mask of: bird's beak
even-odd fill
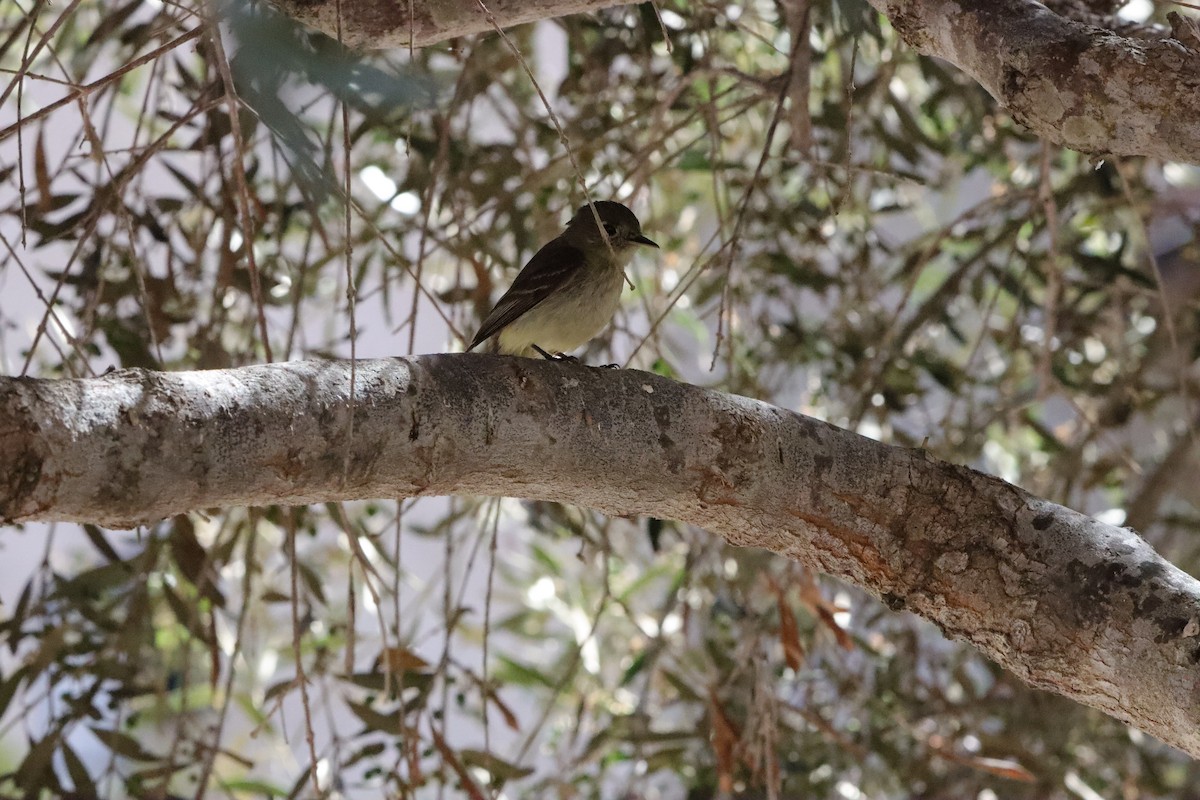
[[[636,243],[650,246],[655,248],[659,248],[659,245],[642,234],[638,234],[638,235],[631,237],[631,241]]]

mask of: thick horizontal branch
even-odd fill
[[[945,59],[973,77],[1018,120],[1040,136],[1085,153],[1152,156],[1200,164],[1200,44],[1191,25],[1183,21],[1178,37],[1125,36],[1057,14],[1036,0],[870,0],[873,6],[887,16],[903,39],[921,53]]]
[[[873,6],[888,17],[905,41],[922,53],[943,58],[971,75],[1020,122],[1049,140],[1088,154],[1143,155],[1200,164],[1200,30],[1183,18],[1175,35],[1155,38],[1149,29],[1120,25],[1121,32],[1091,24],[1100,18],[1071,0],[1051,0],[1050,4],[1078,18],[1061,14],[1034,0],[870,0]],[[283,12],[350,45],[364,48],[422,47],[465,35],[624,4],[619,0],[534,0],[527,2],[456,0],[397,2],[390,0],[271,0]]]
[[[720,534],[734,544],[763,547],[868,589],[894,608],[908,608],[964,639],[1030,683],[1074,697],[1200,757],[1200,584],[1159,557],[1139,536],[1037,498],[994,477],[869,439],[764,403],[681,384],[636,370],[611,371],[517,358],[468,354],[357,362],[352,393],[348,362],[296,362],[238,369],[164,374],[130,369],[86,380],[0,379],[0,521],[74,520],[124,527],[202,508],[469,493],[506,495],[579,504],[617,515],[645,514],[689,522]]]
[[[628,4],[628,0],[487,0],[408,0],[404,3],[393,0],[271,0],[280,10],[299,21],[351,46],[374,49],[402,47],[424,47],[457,37],[486,32],[530,22]]]

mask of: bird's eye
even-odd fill
[[[606,223],[604,226],[604,230],[609,237],[615,236],[616,232],[615,227],[611,224]]]

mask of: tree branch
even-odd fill
[[[1150,39],[1141,35],[1128,37],[1059,15],[1034,0],[870,0],[873,6],[888,17],[902,38],[919,52],[945,59],[971,75],[1020,122],[1042,137],[1085,153],[1152,156],[1200,164],[1200,52],[1191,37]]]
[[[342,42],[350,46],[374,49],[401,47],[424,47],[461,36],[494,31],[495,27],[486,14],[490,12],[499,26],[505,28],[534,21],[629,4],[627,0],[522,0],[518,2],[498,0],[405,0],[272,0],[273,4],[289,16],[334,38],[339,38],[338,12],[342,15],[340,29]]]
[[[1025,680],[1104,711],[1200,757],[1200,584],[1164,560],[1136,535],[1037,498],[996,478],[910,450],[892,447],[764,403],[681,384],[636,370],[608,371],[524,359],[468,354],[358,361],[352,406],[348,362],[295,362],[227,370],[169,373],[127,370],[85,380],[0,379],[0,522],[71,520],[126,527],[205,507],[469,493],[505,495],[574,503],[615,515],[647,514],[701,525],[738,545],[763,547],[864,587],[896,609],[907,608],[971,643]]]
[[[971,75],[1019,121],[1041,137],[1082,152],[1100,155],[1143,155],[1200,164],[1200,32],[1178,15],[1175,35],[1113,20],[1100,28],[1106,1],[1047,0],[1061,14],[1034,0],[870,0],[873,6],[888,17],[902,38],[921,53],[945,59]],[[339,36],[348,45],[367,48],[424,47],[456,37],[495,30],[489,15],[502,27],[622,5],[622,0],[539,0],[517,3],[456,0],[395,2],[391,0],[271,0],[284,13],[331,36]]]

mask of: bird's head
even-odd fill
[[[657,248],[657,244],[642,234],[640,223],[632,211],[620,203],[612,201],[594,201],[595,214],[592,205],[586,204],[580,207],[576,213],[568,223],[566,234],[571,238],[578,237],[588,243],[604,243],[604,237],[601,233],[602,228],[613,249],[619,251],[628,250],[638,245],[645,245]]]

